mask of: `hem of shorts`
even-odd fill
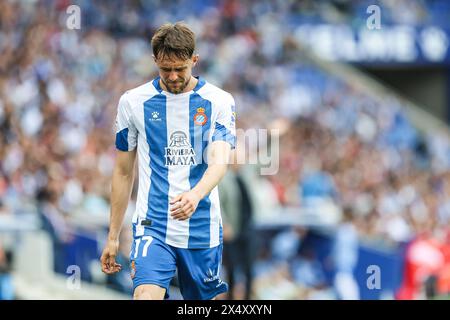
[[[202,299],[203,300],[210,300],[220,294],[224,293],[228,291],[228,287],[226,286],[224,286],[224,288],[219,290],[213,294]]]

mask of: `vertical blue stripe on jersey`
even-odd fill
[[[189,107],[189,121],[190,139],[191,145],[195,151],[197,161],[197,165],[191,166],[189,179],[191,190],[200,181],[208,166],[203,156],[204,151],[208,145],[208,134],[204,134],[209,131],[211,122],[211,102],[203,98],[195,92],[190,96]],[[211,202],[208,195],[200,201],[195,213],[192,216],[189,223],[189,237],[188,248],[209,245],[210,241],[210,212]],[[205,113],[207,117],[207,122],[203,125],[196,125],[194,122],[194,117],[200,107],[205,109]],[[201,141],[195,145],[194,141]]]
[[[165,242],[167,222],[169,184],[168,179],[168,169],[165,165],[165,148],[167,145],[167,135],[166,96],[162,94],[158,94],[153,97],[144,103],[144,118],[146,137],[149,146],[150,168],[152,169],[150,178],[151,182],[148,198],[148,209],[146,218],[152,220],[152,225],[148,228],[151,230],[150,234]],[[158,112],[158,117],[162,121],[152,121],[154,112]]]
[[[116,148],[119,150],[124,151],[128,151],[128,133],[129,129],[127,128],[125,128],[120,131],[116,133]]]

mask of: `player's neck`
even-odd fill
[[[194,89],[196,86],[198,82],[198,79],[191,75],[191,77],[189,81],[189,82],[186,87],[183,91],[182,93],[188,92]]]

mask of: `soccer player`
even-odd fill
[[[116,262],[119,234],[133,185],[135,157],[138,153],[139,185],[136,210],[132,220],[134,240],[130,253],[131,269],[135,299],[163,299],[169,296],[169,283],[177,272],[181,293],[185,299],[213,299],[219,294],[227,291],[228,285],[219,278],[222,255],[222,222],[217,185],[225,174],[230,153],[235,144],[235,128],[234,99],[230,94],[207,82],[203,78],[192,76],[192,69],[200,58],[195,52],[195,35],[184,23],[163,24],[155,33],[151,41],[154,60],[159,70],[159,77],[125,93],[120,98],[116,123],[116,140],[117,156],[112,178],[111,213],[108,239],[101,257],[103,273],[112,274],[121,270],[121,266]]]

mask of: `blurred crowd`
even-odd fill
[[[448,27],[450,19],[450,2],[443,0],[381,0],[376,2],[368,0],[356,1],[340,0],[331,1],[335,5],[333,7],[347,19],[355,23],[366,24],[367,8],[371,5],[377,4],[381,9],[383,23],[409,25],[421,27],[422,26],[435,25]]]
[[[409,121],[400,102],[395,97],[377,97],[361,91],[317,68],[299,53],[297,41],[291,36],[292,26],[300,19],[313,19],[313,12],[327,12],[320,7],[332,4],[349,6],[347,1],[146,1],[142,0],[128,1],[0,1],[0,215],[17,215],[24,212],[37,212],[57,245],[70,242],[75,229],[73,221],[78,214],[104,218],[109,216],[110,179],[114,162],[114,123],[118,99],[123,92],[149,80],[157,74],[151,54],[150,38],[155,29],[164,22],[183,20],[191,26],[196,34],[200,63],[194,72],[232,93],[236,100],[239,128],[267,128],[280,130],[280,169],[276,175],[258,177],[259,199],[273,199],[266,211],[282,207],[292,207],[313,210],[318,217],[344,227],[342,208],[351,208],[350,219],[344,220],[358,236],[345,248],[353,247],[358,237],[377,243],[411,242],[418,235],[432,238],[442,247],[448,246],[450,211],[450,141],[448,137],[419,132]],[[279,265],[274,274],[257,271],[271,269],[263,266],[265,260],[259,257],[256,266],[253,298],[263,298],[268,278],[272,287],[285,288],[282,298],[335,297],[330,294],[316,296],[301,288],[310,288],[323,293],[323,283],[318,275],[304,276],[316,270],[306,250],[295,268]],[[81,30],[68,30],[66,7],[75,3],[81,7]],[[287,239],[300,244],[304,230],[290,230]],[[422,1],[401,1],[402,6],[421,8]],[[430,274],[450,263],[443,250],[441,262]],[[258,211],[254,210],[254,221],[263,219]],[[421,21],[418,15],[402,19]],[[267,257],[272,259],[276,252],[268,252]]]

